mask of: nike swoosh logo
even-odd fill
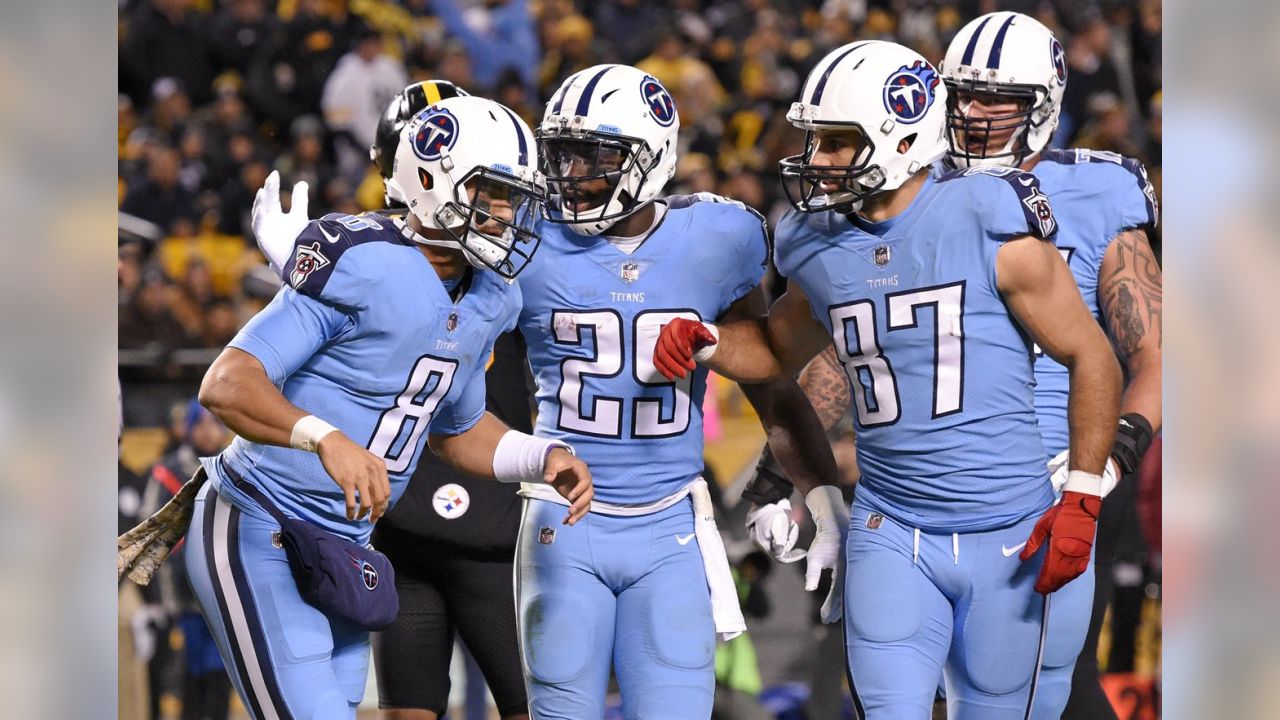
[[[341,236],[336,234],[332,234],[328,231],[327,231],[322,224],[320,227],[321,232],[327,240],[331,243],[337,243],[341,238]]]
[[[1005,557],[1009,557],[1016,553],[1026,545],[1026,541],[1011,548],[1007,547],[1002,544],[1002,552]]]
[[[683,546],[690,542],[696,535],[692,533],[683,537],[676,535],[676,539],[679,544]]]
[[[1034,178],[1029,177],[1019,178],[1019,181],[1024,187],[1032,185],[1035,181]]]

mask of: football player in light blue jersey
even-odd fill
[[[663,199],[659,194],[674,172],[679,119],[671,96],[658,80],[633,67],[603,64],[570,76],[552,96],[537,134],[551,198],[538,261],[520,279],[524,303],[519,322],[537,385],[537,434],[571,443],[592,468],[596,498],[586,519],[573,528],[557,528],[561,499],[537,486],[525,486],[526,505],[517,548],[517,603],[531,714],[540,720],[602,718],[611,666],[617,675],[626,719],[707,719],[713,707],[715,635],[731,636],[745,629],[701,474],[704,465],[701,401],[707,385],[704,371],[673,382],[659,375],[651,361],[660,327],[676,318],[723,320],[756,316],[766,309],[761,285],[769,244],[762,218],[739,203],[711,195]],[[807,584],[813,590],[823,568],[838,569],[846,510],[834,485],[835,463],[812,410],[793,381],[786,379],[748,393],[783,461],[797,474],[819,531],[808,551]],[[823,615],[828,622],[838,618],[840,602],[830,595]],[[798,560],[794,537],[778,553]]]
[[[1118,407],[1120,371],[1105,338],[1081,301],[1068,268],[1049,240],[1057,230],[1053,211],[1034,176],[1007,168],[977,168],[933,178],[930,165],[945,153],[946,90],[933,67],[917,53],[894,43],[865,41],[837,48],[814,67],[787,118],[809,134],[805,152],[780,163],[795,209],[778,224],[775,263],[791,283],[765,319],[715,325],[676,320],[663,329],[654,363],[669,377],[681,377],[699,363],[748,383],[794,373],[831,342],[851,384],[861,472],[846,551],[845,630],[851,681],[859,714],[869,718],[929,718],[940,672],[946,677],[949,718],[1024,718],[1032,700],[1050,595],[1086,569],[1094,533],[1100,489]],[[1032,341],[1069,368],[1072,382],[1070,403],[1071,469],[1063,505],[1054,506],[1033,400]]]
[[[393,177],[411,210],[404,222],[373,216],[328,215],[309,224],[305,218],[306,186],[295,188],[293,213],[279,212],[278,177],[272,175],[257,201],[254,232],[292,239],[292,253],[277,259],[289,284],[238,334],[207,372],[199,399],[240,437],[219,457],[202,459],[210,480],[198,496],[186,560],[191,581],[243,703],[256,720],[279,718],[353,719],[368,677],[369,632],[303,601],[281,542],[282,519],[300,520],[357,545],[367,543],[373,524],[401,494],[428,439],[436,455],[468,472],[507,481],[547,481],[572,504],[566,522],[577,522],[590,506],[590,475],[567,444],[513,432],[485,411],[484,368],[496,336],[514,326],[520,305],[519,288],[506,282],[522,270],[539,242],[533,222],[545,193],[536,175],[534,139],[527,126],[502,105],[476,97],[444,99],[415,116],[402,133]],[[353,561],[352,575],[372,592],[379,579]]]
[[[1087,307],[1104,327],[1127,374],[1111,465],[1119,469],[1105,474],[1104,497],[1118,478],[1132,477],[1161,422],[1162,355],[1161,351],[1162,273],[1148,242],[1147,231],[1158,223],[1156,195],[1141,162],[1112,153],[1087,150],[1044,150],[1057,126],[1068,71],[1063,46],[1043,24],[1021,13],[998,12],[978,17],[961,29],[950,45],[941,69],[948,92],[948,157],[941,167],[1015,167],[1035,174],[1061,225],[1054,241],[1070,267]],[[1111,557],[1121,517],[1117,516],[1133,489],[1130,481],[1104,506],[1096,548],[1097,592],[1085,592],[1095,577],[1092,569],[1077,582],[1054,598],[1059,611],[1069,603],[1093,603],[1091,623],[1088,612],[1055,612],[1051,622],[1034,716],[1038,718],[1112,718],[1116,717],[1098,682],[1096,644],[1111,587]],[[1065,478],[1068,453],[1069,372],[1063,365],[1040,352],[1035,363],[1035,399],[1040,432],[1057,478]]]

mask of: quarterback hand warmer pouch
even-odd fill
[[[280,539],[301,598],[331,619],[345,622],[368,631],[376,631],[389,627],[398,615],[399,601],[395,585],[394,569],[386,556],[368,546],[359,545],[339,537],[305,521],[288,517],[272,504],[260,490],[235,475],[224,464],[223,469],[238,489],[247,494],[281,524]]]

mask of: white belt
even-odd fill
[[[687,496],[691,496],[694,512],[694,528],[710,592],[715,630],[722,640],[728,641],[746,631],[745,621],[740,608],[737,590],[731,574],[724,546],[714,520],[714,510],[705,480],[698,478],[675,493],[651,503],[640,505],[621,505],[593,500],[591,511],[613,516],[638,516],[653,513],[670,507]],[[547,484],[525,484],[521,485],[520,496],[568,506],[569,502]]]

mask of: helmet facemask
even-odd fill
[[[536,231],[536,223],[544,211],[546,192],[539,179],[525,180],[506,172],[486,167],[477,167],[454,184],[453,200],[441,204],[434,213],[434,223],[452,238],[451,245],[460,246],[472,266],[490,269],[506,279],[514,279],[531,260],[542,239]]]
[[[536,134],[542,171],[550,193],[545,216],[549,222],[568,225],[578,234],[597,235],[615,223],[631,215],[644,205],[636,201],[653,168],[659,164],[660,155],[653,152],[646,141],[637,138],[592,131],[540,130]]]
[[[784,191],[791,204],[800,212],[811,213],[833,210],[846,213],[858,210],[865,199],[879,191],[885,184],[886,176],[882,169],[870,163],[875,151],[875,144],[859,123],[823,124],[821,130],[856,133],[853,142],[854,152],[851,163],[844,165],[820,165],[813,162],[819,145],[817,132],[813,129],[806,130],[806,145],[803,153],[786,157],[779,162]],[[823,183],[835,186],[824,189]]]
[[[958,167],[973,167],[983,165],[1016,167],[1042,148],[1031,148],[1029,141],[1031,132],[1053,119],[1048,89],[1042,86],[1003,84],[946,79],[948,94],[946,122],[950,161]],[[971,110],[975,95],[1017,104],[1019,109],[1014,112],[988,117],[971,117]]]

